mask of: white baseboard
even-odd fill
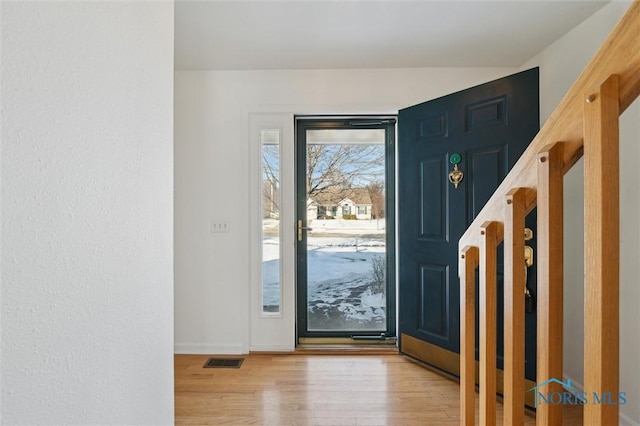
[[[629,417],[624,414],[620,412],[619,415],[619,425],[622,426],[640,426],[640,423],[635,421]]]
[[[295,349],[295,347],[288,345],[250,345],[250,352],[293,352]]]
[[[619,426],[640,426],[640,424],[632,419],[621,412],[623,406],[620,406],[621,408],[619,412]],[[584,388],[582,383],[576,381],[572,378],[564,374],[563,377],[563,381],[567,383],[567,380],[571,380],[571,384],[576,390],[580,392],[584,392]]]
[[[184,354],[207,355],[238,355],[245,354],[248,352],[240,345],[208,345],[186,344],[174,344],[174,354]]]
[[[583,383],[578,382],[571,377],[565,374],[563,374],[563,381],[566,383],[569,379],[571,382],[571,386],[580,392],[584,392],[584,388],[582,384]]]

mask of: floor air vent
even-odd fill
[[[203,367],[204,368],[240,368],[243,362],[244,358],[209,358]]]

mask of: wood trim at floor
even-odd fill
[[[401,342],[400,352],[433,366],[459,378],[460,370],[460,356],[456,353],[423,341],[403,333],[400,340]],[[525,392],[525,404],[529,407],[534,407],[534,392],[527,392],[527,390],[537,386],[535,382],[525,379],[525,389],[522,390]],[[497,391],[502,396],[504,381],[504,374],[502,370],[497,369]],[[479,372],[479,362],[476,360],[476,384],[478,384]]]

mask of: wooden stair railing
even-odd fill
[[[619,382],[619,116],[640,94],[640,2],[635,1],[608,37],[513,168],[459,241],[460,254],[459,267],[461,304],[460,413],[462,425],[473,425],[475,420],[475,270],[479,268],[480,349],[479,406],[480,425],[496,424],[496,248],[504,240],[504,425],[522,425],[524,421],[524,293],[525,286],[524,249],[524,218],[536,205],[538,210],[537,307],[537,382],[542,383],[552,378],[562,379],[563,307],[563,175],[585,154],[585,240],[599,243],[585,245],[585,316],[584,387],[591,392],[618,394]],[[618,406],[611,404],[584,404],[584,425],[618,425]],[[562,404],[539,404],[536,413],[536,425],[562,424]],[[563,392],[559,383],[548,383],[545,392]]]

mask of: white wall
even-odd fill
[[[177,353],[245,353],[251,348],[287,345],[292,339],[290,328],[267,331],[267,327],[278,327],[278,322],[251,326],[250,241],[259,242],[256,238],[250,239],[249,187],[249,116],[255,112],[348,114],[361,113],[396,113],[398,109],[513,73],[514,69],[442,69],[317,70],[283,71],[177,71],[175,78],[175,340]],[[231,232],[227,234],[210,234],[209,220],[221,217],[230,219]],[[293,307],[284,307],[284,312],[293,317]]]
[[[169,1],[139,2],[19,2],[1,2],[2,73],[0,78],[2,110],[2,305],[1,372],[2,424],[173,424],[172,156],[173,48],[173,4]]]
[[[637,258],[640,254],[640,171],[637,164],[640,159],[640,101],[636,101],[622,116],[620,125],[621,179],[621,252],[620,281],[621,339],[620,390],[627,392],[628,403],[620,408],[622,424],[640,424],[640,332],[640,286],[638,282],[640,275],[640,263]],[[583,284],[584,274],[583,252],[584,248],[583,231],[584,188],[582,178],[585,171],[581,160],[576,167],[565,176],[565,240],[564,365],[565,376],[572,379],[572,383],[583,384],[584,350]],[[628,7],[628,2],[615,2],[608,5],[524,65],[523,69],[540,65],[541,75],[541,121],[546,120]]]

